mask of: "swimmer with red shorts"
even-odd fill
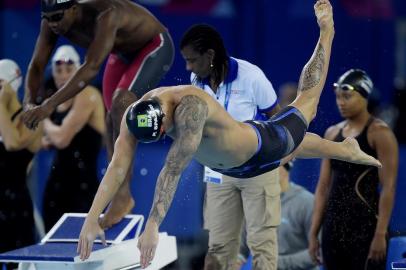
[[[107,111],[107,148],[111,158],[113,150],[113,145],[119,133],[120,122],[126,108],[132,103],[151,89],[155,88],[171,66],[174,58],[174,46],[170,35],[165,27],[146,9],[128,0],[96,0],[92,1],[60,0],[41,0],[41,24],[40,31],[31,61],[28,70],[24,103],[24,110],[23,119],[27,127],[33,129],[37,127],[39,122],[49,116],[58,105],[71,98],[81,91],[98,73],[103,63],[107,59],[103,82],[103,96]],[[59,90],[40,105],[36,106],[38,95],[38,91],[43,81],[44,70],[55,47],[59,36],[63,36],[75,44],[88,49],[83,63],[78,69],[70,80]],[[106,228],[117,222],[134,207],[134,203],[129,190],[130,173],[128,173],[125,182],[110,206],[102,223]]]

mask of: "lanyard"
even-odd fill
[[[232,82],[228,82],[230,83],[226,83],[226,90],[224,103],[224,107],[226,111],[228,111],[229,99],[230,101],[231,93],[231,86]],[[217,100],[219,99],[220,91],[217,91],[216,94]],[[200,89],[201,87],[204,91],[204,88],[205,87],[204,83],[201,83]]]
[[[231,83],[226,83],[226,90],[224,102],[224,107],[226,111],[228,111],[229,99],[230,101],[231,93],[231,84],[233,83],[229,82]],[[218,90],[216,94],[217,98],[218,99],[219,99],[219,95],[220,93]]]

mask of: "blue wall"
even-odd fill
[[[298,79],[301,69],[311,54],[318,36],[318,28],[313,13],[313,1],[300,1],[296,0],[280,1],[248,1],[230,1],[233,8],[231,14],[220,16],[204,14],[189,14],[178,12],[168,12],[161,7],[147,6],[169,29],[173,36],[177,48],[182,34],[191,24],[205,22],[214,25],[221,33],[231,55],[248,60],[260,66],[265,72],[276,88],[284,82]],[[349,16],[343,8],[340,1],[332,1],[334,8],[336,34],[327,85],[331,85],[339,74],[351,67],[359,67],[367,70],[382,93],[382,101],[387,102],[392,99],[392,87],[394,67],[394,19],[389,18],[385,19],[357,18]],[[16,60],[21,66],[24,73],[29,62],[39,29],[40,17],[39,6],[32,9],[0,9],[0,17],[2,22],[0,58],[8,57]],[[337,111],[328,108],[335,108],[332,93],[327,87],[321,103],[321,112],[325,113],[322,120],[317,122],[316,129],[322,132],[326,126],[337,119]],[[188,83],[189,77],[184,68],[184,62],[178,52],[175,59],[174,66],[163,83],[168,84]],[[83,56],[84,50],[80,50]],[[61,43],[67,42],[62,39]]]

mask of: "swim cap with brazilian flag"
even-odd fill
[[[126,118],[126,123],[129,130],[140,142],[147,143],[155,142],[159,140],[163,134],[162,121],[164,114],[160,105],[159,102],[153,99],[150,99],[145,101],[137,102],[131,105],[127,113]]]

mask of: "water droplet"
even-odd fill
[[[146,168],[142,168],[140,171],[140,173],[142,176],[146,176],[148,174],[148,170]]]

